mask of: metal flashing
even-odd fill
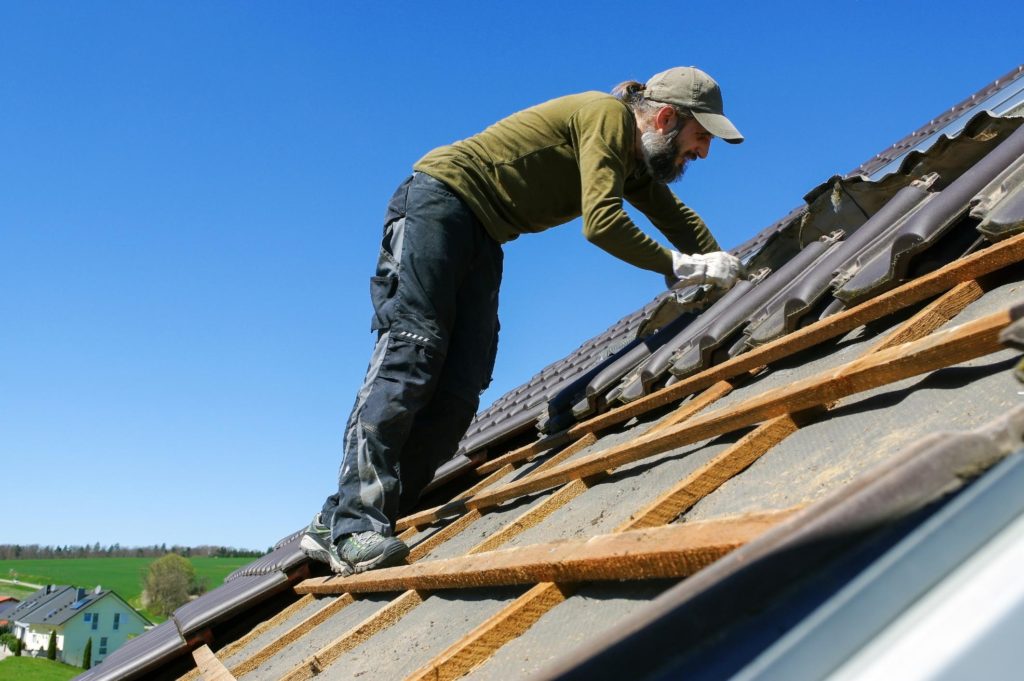
[[[1024,515],[1024,453],[1018,452],[991,469],[977,482],[936,513],[763,653],[735,677],[736,681],[783,679],[822,679],[877,635],[890,622],[1016,518]]]

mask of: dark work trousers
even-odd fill
[[[351,533],[372,530],[390,536],[398,516],[413,507],[440,464],[452,457],[477,408],[480,394],[489,385],[497,344],[497,306],[503,259],[501,247],[488,233],[469,208],[443,183],[423,173],[415,173],[398,188],[388,207],[376,273],[371,279],[372,327],[379,335],[347,426],[337,492],[326,499],[321,521],[331,527],[334,540]]]

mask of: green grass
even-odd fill
[[[0,661],[0,681],[67,681],[84,671],[80,668],[45,659],[24,657],[9,657]]]
[[[0,577],[7,579],[11,578],[10,570],[14,570],[19,580],[40,584],[74,585],[88,589],[100,585],[105,589],[111,589],[155,623],[164,620],[142,609],[141,600],[143,581],[149,565],[156,558],[78,558],[74,559],[46,559],[0,560]],[[226,576],[236,569],[253,561],[253,558],[234,558],[196,557],[190,559],[198,575],[206,578],[207,588],[211,590],[221,584]],[[0,584],[0,589],[9,585]]]
[[[23,600],[27,596],[35,592],[38,589],[11,584],[4,582],[0,582],[0,596],[7,596]]]

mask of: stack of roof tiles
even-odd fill
[[[229,576],[224,585],[178,610],[170,620],[128,644],[80,679],[197,677],[212,678],[229,670],[236,678],[413,678],[624,677],[729,676],[760,662],[780,639],[865,569],[919,534],[927,519],[966,517],[1013,485],[1024,470],[1019,453],[1024,422],[1012,369],[1019,351],[1000,348],[997,333],[1020,315],[1024,252],[1024,67],[1018,68],[846,175],[833,177],[807,194],[804,204],[737,249],[752,276],[701,312],[693,310],[705,291],[663,294],[481,412],[467,434],[454,469],[466,482],[452,502],[405,517],[397,527],[412,548],[411,564],[345,579],[327,576],[299,553],[296,534],[281,540],[270,554]],[[999,530],[991,512],[979,542]],[[1024,510],[1015,501],[1003,509],[1007,519]],[[537,426],[539,440],[523,436]]]

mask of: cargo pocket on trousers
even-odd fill
[[[371,331],[381,331],[390,328],[398,283],[398,277],[393,276],[375,276],[370,278],[370,297],[374,312],[371,321]]]

